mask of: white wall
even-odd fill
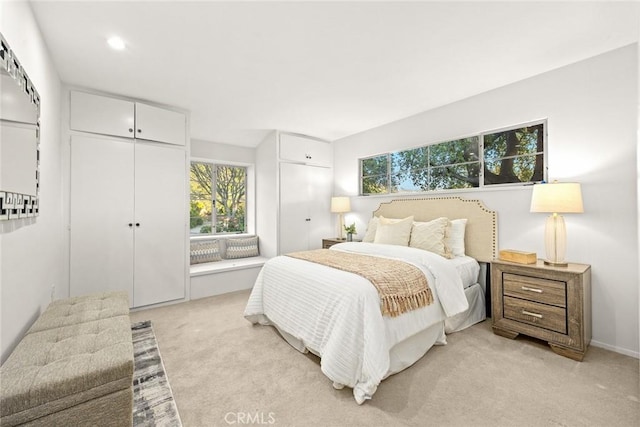
[[[6,229],[0,234],[1,286],[0,314],[1,318],[1,361],[5,360],[24,333],[50,301],[52,284],[56,285],[56,297],[65,297],[67,292],[66,263],[66,249],[63,238],[61,184],[60,125],[61,83],[31,10],[28,2],[1,2],[0,28],[5,38],[27,72],[41,97],[40,216],[30,225]]]
[[[593,344],[638,357],[639,348],[638,307],[638,206],[636,153],[638,94],[638,48],[635,44],[569,66],[340,140],[334,143],[334,194],[358,195],[358,158],[457,138],[484,131],[548,117],[548,156],[549,178],[582,183],[585,214],[565,216],[568,233],[567,260],[592,265]],[[457,192],[460,197],[483,199],[488,207],[498,212],[499,232],[499,247],[533,251],[544,257],[543,237],[545,214],[529,213],[531,186],[511,189]],[[390,197],[371,197],[352,197],[352,213],[346,215],[346,223],[355,221],[361,238],[372,210]]]
[[[255,149],[253,148],[224,144],[192,139],[191,142],[191,158],[201,158],[247,164],[248,163],[255,164]]]
[[[275,131],[266,136],[256,149],[256,182],[257,188],[256,201],[259,211],[257,217],[257,233],[260,237],[259,242],[261,255],[268,257],[275,257],[278,253],[278,243],[279,203],[278,199],[279,195],[279,182],[277,140],[277,132]]]

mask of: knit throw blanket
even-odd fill
[[[312,262],[360,275],[370,281],[378,291],[381,301],[381,310],[383,315],[393,317],[433,303],[433,297],[426,278],[422,271],[414,265],[402,261],[391,259],[359,254],[323,249],[298,252],[286,254],[287,256]]]

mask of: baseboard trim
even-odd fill
[[[636,352],[626,349],[600,342],[591,339],[591,346],[602,348],[608,350],[628,356],[638,359],[640,359],[640,353]]]

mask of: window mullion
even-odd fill
[[[212,235],[217,233],[217,205],[216,207],[217,199],[217,165],[212,164],[212,174],[211,181],[212,179],[211,185],[212,209],[211,218],[212,222],[211,231]]]
[[[392,187],[391,189],[392,181],[391,177],[392,173],[392,157],[391,159],[392,154],[391,153],[387,153],[387,193],[390,194],[392,193]]]
[[[479,155],[480,168],[479,169],[478,188],[484,188],[484,172],[485,168],[484,147],[484,134],[480,134],[478,140],[479,147],[478,151]]]

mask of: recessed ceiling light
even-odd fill
[[[107,42],[112,49],[117,50],[124,50],[126,46],[124,40],[121,38],[117,36],[113,36],[108,39]]]

